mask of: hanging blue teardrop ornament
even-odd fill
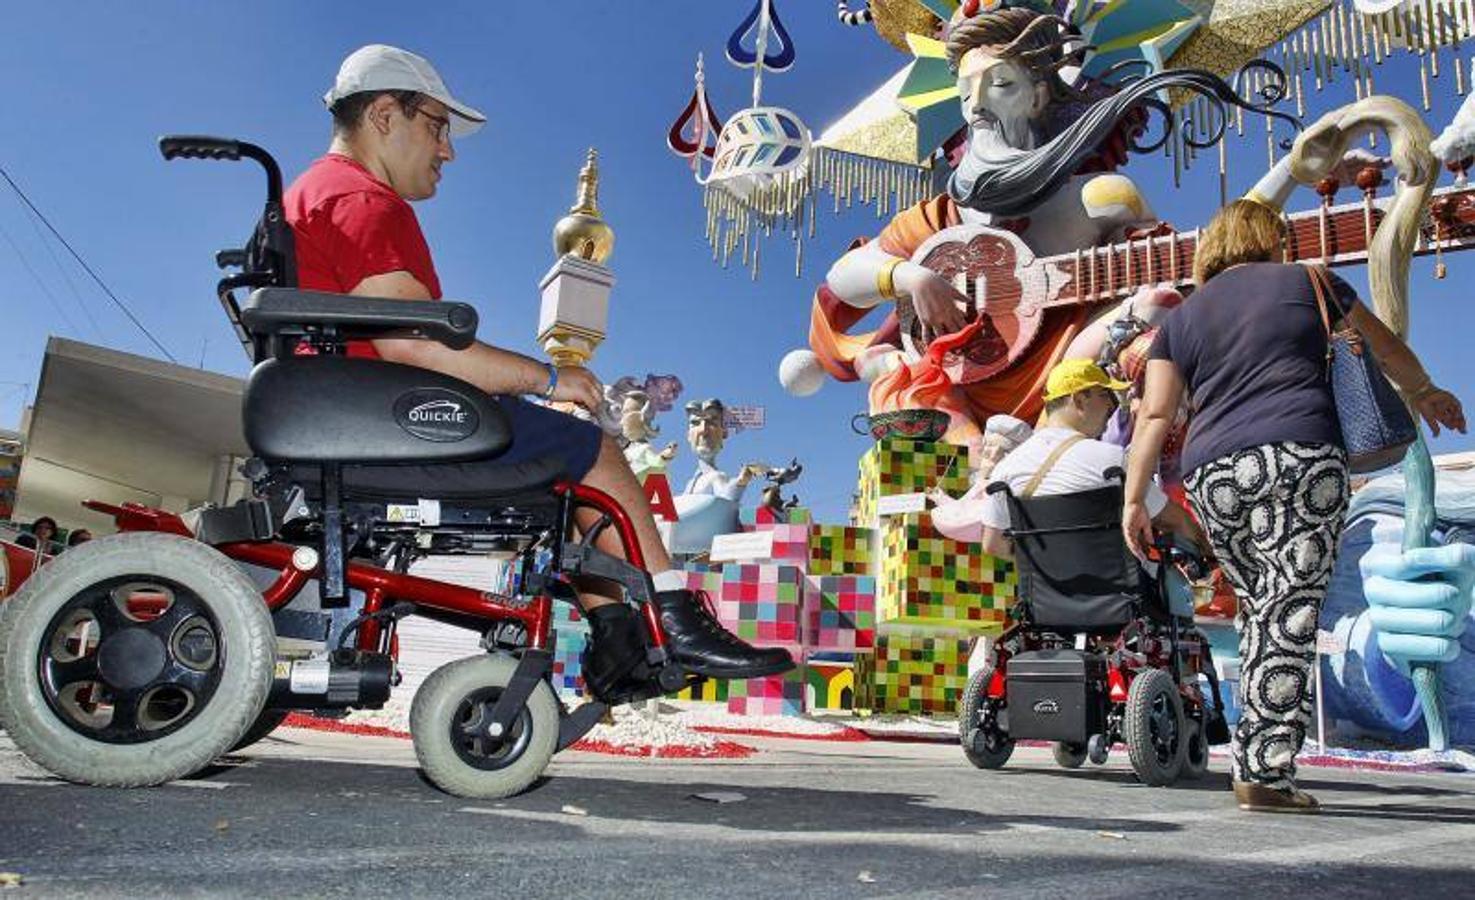
[[[763,60],[763,69],[774,72],[783,72],[790,68],[797,57],[793,43],[779,16],[776,4],[771,0],[767,0],[769,7],[769,32]],[[757,31],[765,0],[758,0],[753,9],[728,39],[726,46],[726,56],[734,65],[745,68],[753,67],[757,61]],[[744,39],[752,35],[751,48],[744,45]],[[775,52],[774,45],[776,39],[780,48]]]

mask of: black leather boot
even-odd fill
[[[646,646],[644,628],[634,609],[623,602],[593,608],[584,613],[590,624],[590,643],[583,656],[582,671],[586,686],[595,697],[602,700],[613,697],[617,686],[646,660]]]
[[[794,668],[795,664],[788,651],[777,648],[756,649],[724,628],[707,607],[704,597],[688,590],[656,592],[655,599],[660,615],[660,622],[667,638],[669,651],[675,660],[691,673],[726,679],[758,677],[782,673]]]

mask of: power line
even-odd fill
[[[0,238],[4,239],[14,251],[19,261],[51,304],[53,308],[71,333],[80,338],[81,332],[72,318],[37,273],[18,244],[4,227],[0,225]]]
[[[169,361],[177,363],[176,359],[163,345],[143,324],[122,300],[118,298],[106,284],[41,212],[1,165],[0,175],[23,202],[40,220],[82,268],[97,284],[105,294]]]
[[[26,218],[39,241],[46,250],[56,269],[62,276],[71,294],[83,312],[91,326],[94,336],[99,339],[103,339],[103,331],[97,320],[93,315],[90,304],[86,302],[72,277],[55,252],[51,242],[47,240],[38,223],[36,215],[27,212]]]

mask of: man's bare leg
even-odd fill
[[[657,591],[654,603],[673,658],[692,673],[723,678],[747,678],[782,673],[795,665],[785,650],[755,648],[730,633],[715,620],[691,591],[684,590],[684,577],[673,577],[671,560],[662,543],[646,497],[617,444],[605,436],[597,461],[582,483],[607,493],[626,510],[639,541],[648,572],[655,578]],[[596,692],[613,689],[617,678],[637,664],[644,647],[643,626],[631,608],[622,606],[618,586],[608,582],[581,584],[580,600],[588,614],[593,639],[590,656],[586,659],[585,676],[591,684],[604,684]],[[606,528],[595,541],[599,549],[610,554],[624,556],[617,531]],[[586,532],[598,519],[598,513],[586,509],[580,513],[578,526]]]
[[[672,568],[671,560],[662,542],[644,490],[631,470],[621,450],[612,438],[607,435],[603,438],[598,458],[583,483],[609,494],[627,513],[632,522],[648,571],[653,574]],[[596,540],[596,546],[604,552],[623,558],[624,551],[617,531],[611,528],[602,532]],[[612,595],[581,591],[580,598],[585,610],[619,601],[620,593],[618,587],[611,585]],[[600,517],[596,511],[584,509],[579,511],[577,525],[582,532],[591,527]]]

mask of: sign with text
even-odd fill
[[[899,494],[879,497],[877,503],[877,515],[883,517],[915,512],[922,512],[926,510],[926,494],[919,492],[914,493]]]
[[[732,406],[725,409],[724,423],[730,433],[735,433],[746,430],[761,429],[766,425],[766,407],[760,406]]]
[[[771,531],[747,532],[719,535],[713,538],[709,558],[713,562],[726,562],[770,559],[774,551],[775,532]]]

